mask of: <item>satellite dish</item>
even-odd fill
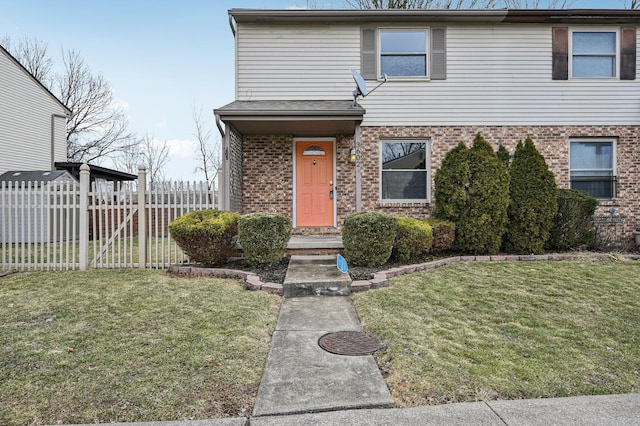
[[[351,72],[354,80],[357,86],[358,95],[365,97],[367,94],[367,89],[365,80],[359,72],[351,68]]]
[[[353,69],[351,69],[352,76],[356,84],[356,90],[353,91],[353,108],[360,106],[357,101],[358,96],[366,97],[366,96],[374,91],[383,84],[387,82],[387,74],[383,74],[383,81],[375,87],[370,91],[368,91],[365,80],[359,72]]]

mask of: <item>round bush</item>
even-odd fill
[[[257,267],[273,265],[277,262],[284,256],[287,244],[291,236],[292,220],[287,216],[280,214],[256,213],[240,216],[238,228],[238,238],[244,252],[246,261],[251,265]]]
[[[223,264],[227,262],[232,253],[235,243],[234,238],[237,234],[239,214],[227,211],[213,210],[196,210],[188,213],[176,219],[169,224],[169,232],[178,245],[189,257],[193,262],[208,264]]]
[[[400,217],[396,218],[397,224],[396,235],[392,251],[392,258],[402,262],[406,262],[423,258],[428,254],[432,246],[433,239],[431,226],[425,221],[413,218]]]
[[[598,201],[587,193],[582,191],[567,189],[560,189],[558,193],[558,209],[553,221],[553,225],[551,229],[548,244],[551,249],[556,250],[565,250],[587,245],[592,245],[595,241],[595,233],[593,217],[598,204]]]
[[[439,253],[451,250],[455,240],[455,223],[448,221],[434,218],[424,219],[432,228],[433,243],[432,244],[432,252]]]
[[[363,266],[370,267],[382,265],[390,258],[396,234],[397,225],[396,220],[393,216],[379,212],[367,212],[363,213],[356,213],[345,218],[342,233],[342,238],[346,260],[355,266]]]

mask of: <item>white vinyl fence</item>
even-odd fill
[[[0,270],[62,270],[96,268],[164,268],[171,264],[188,260],[169,234],[168,224],[177,217],[194,210],[216,208],[215,192],[209,190],[206,182],[166,182],[147,184],[145,169],[140,170],[137,182],[90,182],[88,166],[82,165],[80,175],[80,184],[73,182],[4,182],[0,184]]]

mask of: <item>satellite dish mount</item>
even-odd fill
[[[368,91],[365,80],[359,72],[353,69],[351,69],[352,76],[356,84],[356,88],[353,92],[353,108],[360,106],[357,100],[359,96],[363,98],[374,91],[383,84],[387,82],[387,74],[383,74],[383,81],[375,87],[372,90]]]

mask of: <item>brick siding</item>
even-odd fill
[[[572,138],[582,137],[617,138],[617,154],[618,190],[616,199],[601,202],[597,214],[606,214],[612,207],[625,217],[624,232],[631,238],[631,231],[640,225],[640,144],[638,140],[640,126],[413,126],[408,127],[361,127],[362,206],[364,211],[383,211],[391,214],[419,217],[429,217],[434,207],[432,202],[418,203],[384,203],[379,200],[380,189],[379,146],[381,140],[407,138],[425,139],[430,143],[431,159],[431,193],[433,197],[433,178],[446,153],[463,140],[469,147],[478,131],[497,150],[499,140],[512,153],[518,142],[531,135],[537,148],[544,156],[560,187],[569,188],[569,143]],[[243,171],[242,187],[243,195],[242,212],[276,212],[292,216],[293,198],[293,138],[289,136],[246,136],[243,141],[242,167]],[[340,135],[337,139],[337,221],[339,229],[346,216],[355,212],[355,165],[349,162],[349,152],[354,146],[354,137]],[[331,229],[323,228],[317,233],[328,233]],[[311,230],[297,230],[301,233],[315,233]]]

